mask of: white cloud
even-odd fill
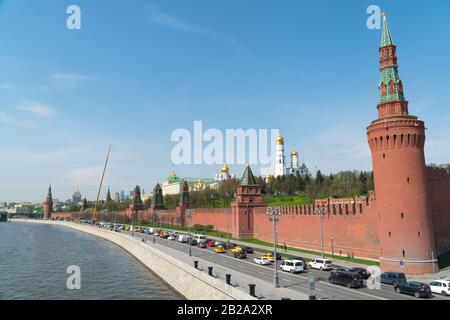
[[[164,12],[160,8],[153,5],[148,7],[149,9],[149,18],[151,22],[170,29],[182,32],[186,32],[199,34],[207,37],[220,40],[228,43],[234,46],[238,46],[237,40],[231,37],[216,32],[194,24],[189,23],[179,18]]]
[[[42,87],[44,91],[52,89],[59,91],[65,91],[70,90],[76,87],[80,82],[94,80],[98,80],[95,77],[87,75],[76,74],[66,73],[55,73],[50,76],[50,80],[48,84]]]
[[[18,109],[44,117],[46,117],[50,116],[53,112],[52,108],[46,105],[37,102],[31,101],[25,101],[18,106],[17,107]]]
[[[27,121],[17,119],[12,117],[7,114],[2,112],[1,114],[0,112],[0,122],[9,124],[13,125],[22,126],[29,126],[31,123]]]

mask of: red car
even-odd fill
[[[208,241],[207,243],[207,247],[215,247],[216,246],[214,241]]]

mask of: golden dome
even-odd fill
[[[224,165],[221,170],[222,173],[224,173],[228,174],[229,172],[229,168],[226,163],[225,165],[224,163]]]
[[[295,157],[293,156],[298,157],[299,155],[299,153],[295,150],[294,149],[291,153],[291,156]]]
[[[277,143],[280,144],[284,144],[284,139],[281,135],[281,133],[277,138]]]
[[[173,171],[171,174],[172,177],[176,177],[177,176],[175,172]]]

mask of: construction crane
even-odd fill
[[[109,145],[109,146],[105,163],[101,177],[99,188],[97,194],[96,201],[92,218],[92,222],[93,224],[97,224],[98,220],[96,217],[97,210],[99,201],[99,198],[103,182],[106,169],[109,159],[111,151],[111,145]]]

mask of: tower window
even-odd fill
[[[405,256],[405,250],[402,250],[403,259]]]
[[[407,177],[407,182],[410,183],[410,177]]]
[[[401,216],[402,220],[404,217],[404,213],[402,211]]]
[[[391,232],[389,230],[388,234],[390,238],[391,236]]]
[[[381,86],[380,91],[381,89],[381,96],[386,96],[387,92],[387,87],[385,83],[382,83]]]
[[[383,159],[387,158],[386,157],[386,156],[383,152]]]
[[[395,84],[392,80],[389,84],[390,90],[390,94],[394,94],[395,92]]]
[[[419,239],[421,236],[421,232],[419,230],[418,235]]]

